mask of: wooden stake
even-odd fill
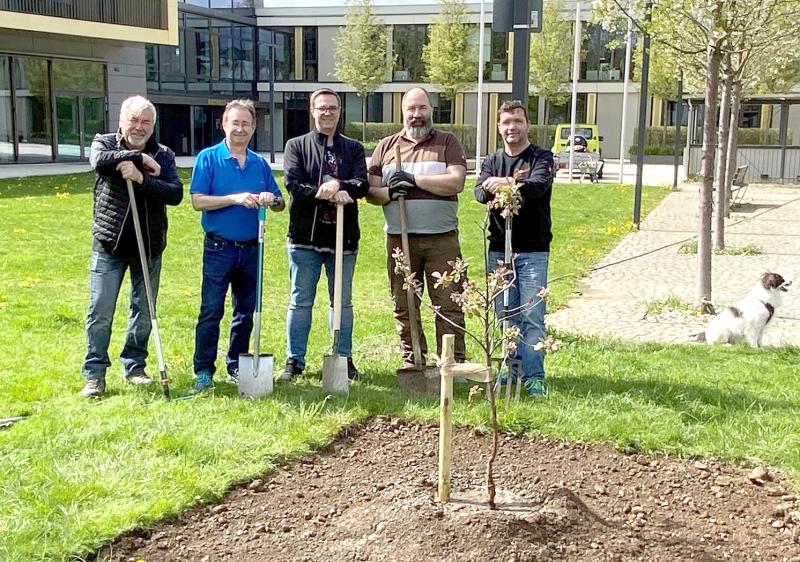
[[[452,447],[452,423],[453,379],[450,367],[455,363],[454,356],[454,349],[455,335],[447,334],[442,337],[442,360],[440,365],[441,383],[440,406],[439,451],[439,458],[438,501],[444,503],[449,502]]]

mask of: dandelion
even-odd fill
[[[40,278],[30,277],[26,277],[25,279],[19,282],[19,288],[29,288],[41,283],[42,280]]]
[[[23,228],[17,228],[13,230],[13,233],[19,235],[25,235],[27,234],[27,230]]]
[[[56,195],[57,198],[62,199],[68,198],[70,195],[70,193],[68,192],[57,192]]]

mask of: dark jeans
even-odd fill
[[[237,370],[239,355],[248,352],[256,299],[258,247],[254,244],[247,246],[240,246],[224,240],[206,238],[204,243],[201,306],[195,336],[194,372],[207,371],[214,374],[220,331],[220,322],[224,314],[225,299],[229,285],[231,289],[231,301],[233,308],[230,332],[230,338],[226,361],[228,373]]]
[[[437,354],[441,355],[441,337],[446,334],[455,334],[455,359],[462,362],[465,358],[464,315],[458,305],[452,301],[451,294],[459,291],[460,286],[452,285],[447,288],[434,288],[435,280],[431,275],[435,272],[444,272],[453,268],[447,263],[461,256],[457,230],[449,233],[426,235],[409,235],[410,269],[417,274],[416,279],[426,285],[432,306],[439,307],[439,313],[445,318],[435,315],[436,344]],[[396,328],[400,337],[404,363],[414,363],[409,316],[407,293],[403,286],[403,277],[394,273],[395,262],[392,257],[393,249],[401,247],[401,236],[387,234],[387,266]],[[428,351],[427,341],[421,325],[420,308],[420,300],[415,298],[414,303],[417,313],[422,355],[424,361]]]
[[[129,315],[124,344],[120,357],[123,366],[124,376],[143,371],[146,364],[148,338],[151,331],[151,325],[140,258],[119,258],[101,251],[93,251],[90,269],[90,299],[85,328],[87,344],[87,352],[82,370],[83,376],[87,379],[103,379],[107,368],[111,365],[108,354],[108,349],[111,336],[113,319],[120,289],[126,270],[130,269],[131,289]],[[158,292],[161,263],[160,256],[148,262],[151,285],[156,300]]]

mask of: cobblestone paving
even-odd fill
[[[678,254],[680,243],[696,235],[698,220],[698,185],[687,184],[679,191],[671,193],[641,224],[641,229],[626,236],[580,284],[581,295],[570,301],[566,307],[547,316],[548,326],[563,331],[637,341],[687,342],[689,335],[703,330],[708,318],[685,312],[666,311],[645,316],[645,304],[673,297],[689,306],[695,301],[697,289],[697,254]],[[744,296],[764,271],[773,271],[795,281],[765,333],[764,345],[800,345],[800,186],[751,185],[741,205],[733,210],[726,229],[726,246],[733,249],[755,244],[762,252],[758,255],[712,255],[712,301],[717,311]]]

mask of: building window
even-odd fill
[[[16,132],[19,150],[19,161],[24,162],[49,161],[53,159],[53,150],[51,104],[51,94],[49,84],[47,60],[30,57],[13,57],[13,66],[15,90],[14,94],[16,105]]]
[[[675,126],[677,118],[677,108],[678,106],[676,101],[666,101],[666,112],[664,117],[666,126]],[[681,126],[687,126],[688,122],[689,108],[688,103],[682,103]]]
[[[179,33],[179,45],[160,45],[158,55],[159,73],[162,90],[175,90],[184,91],[186,70],[184,62],[184,32]]]
[[[275,81],[287,81],[295,79],[294,58],[294,35],[291,29],[274,31],[275,45]]]
[[[317,81],[318,69],[318,50],[317,27],[304,27],[302,31],[303,45],[303,80],[308,81]]]
[[[484,75],[484,80],[495,81],[508,81],[508,58],[509,34],[505,32],[490,32],[489,52],[485,62]]]
[[[185,29],[186,61],[188,85],[188,89],[193,92],[209,92],[212,69],[212,57],[213,53],[211,33],[208,28],[209,24],[208,18],[185,14],[186,18]]]
[[[258,29],[258,67],[259,71],[257,80],[267,82],[270,80],[271,68],[271,45],[273,41],[273,35],[270,30],[262,29]]]
[[[741,115],[739,125],[742,128],[759,128],[761,125],[761,104],[743,104],[741,107]]]
[[[233,60],[233,75],[235,82],[234,90],[238,92],[250,92],[254,91],[254,61],[255,57],[254,40],[254,29],[247,26],[235,26],[233,29],[233,46],[232,50]]]
[[[586,24],[582,41],[582,56],[580,78],[589,81],[620,81],[624,80],[625,56],[626,49],[625,45],[626,33],[614,33],[607,31],[597,24]]]
[[[160,90],[159,81],[159,77],[158,54],[159,50],[157,45],[149,44],[146,47],[146,70],[147,90]]]
[[[427,25],[421,24],[414,25],[394,25],[393,30],[393,49],[395,57],[395,63],[393,73],[393,81],[418,81],[424,79],[424,64],[422,59],[423,47],[427,39]]]
[[[571,97],[568,101],[562,104],[554,104],[548,100],[547,103],[547,124],[571,123]],[[586,122],[587,116],[587,104],[588,94],[584,93],[578,93],[577,98],[576,123],[582,124]]]
[[[443,97],[440,93],[431,93],[430,96],[433,107],[433,122],[436,124],[451,124],[453,116],[453,104],[454,100]]]
[[[14,138],[12,124],[12,117],[11,90],[9,66],[9,58],[4,56],[0,56],[0,162],[9,162],[14,161]]]
[[[347,92],[343,94],[344,100],[344,111],[342,117],[345,125],[355,122],[362,122],[362,99],[356,92]],[[366,104],[367,122],[379,123],[383,122],[383,93],[373,93],[366,96]]]

